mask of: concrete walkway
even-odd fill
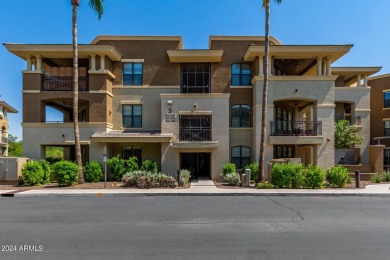
[[[37,189],[19,192],[10,190],[4,190],[0,191],[0,194],[15,192],[13,197],[47,197],[70,196],[290,196],[288,195],[295,196],[390,196],[390,184],[369,185],[364,189],[324,189],[320,190],[302,189],[270,189],[266,190],[262,189],[244,188],[217,188],[211,180],[198,180],[200,181],[191,183],[191,187],[188,189],[161,189],[155,188],[146,190],[133,188],[125,189],[53,189]]]

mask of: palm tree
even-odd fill
[[[78,8],[80,4],[80,0],[70,0],[72,5],[72,24],[73,46],[73,116],[74,122],[75,144],[75,149],[76,159],[78,166],[78,172],[79,178],[78,183],[81,184],[85,182],[84,180],[82,163],[81,152],[80,137],[79,133],[78,114],[78,52],[77,29],[77,22]],[[89,0],[89,6],[97,13],[99,21],[101,19],[103,12],[103,0]]]
[[[259,162],[259,168],[258,181],[262,181],[265,179],[264,168],[264,158],[266,126],[267,102],[268,89],[269,55],[269,48],[270,14],[270,0],[262,0],[263,4],[262,5],[266,12],[265,21],[265,53],[263,70],[264,78],[262,104],[262,114],[261,137],[260,147]],[[283,1],[281,0],[273,0],[279,4]]]

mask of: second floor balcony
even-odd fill
[[[182,141],[211,141],[211,128],[209,127],[204,128],[198,127],[194,128],[188,127],[182,127],[184,128],[180,128],[180,136],[179,140]]]
[[[272,128],[271,136],[321,136],[322,134],[322,122],[320,121],[271,121],[271,130]]]
[[[73,91],[73,77],[48,76],[42,75],[41,82],[41,90],[44,91]],[[89,89],[89,78],[86,76],[82,77],[79,77],[78,84],[79,91],[88,91]]]

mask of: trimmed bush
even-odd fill
[[[46,160],[43,160],[39,161],[39,162],[44,172],[44,183],[50,183],[51,181],[51,172],[50,165]]]
[[[91,161],[90,163],[85,165],[84,170],[84,175],[85,181],[90,182],[98,182],[102,180],[103,178],[103,174],[102,167],[100,163],[96,161]]]
[[[125,164],[126,172],[130,172],[139,170],[138,160],[137,157],[130,157],[129,159],[125,161]]]
[[[78,181],[78,168],[77,164],[74,163],[69,161],[62,161],[55,163],[53,166],[53,170],[55,178],[57,181],[59,185],[64,185],[69,186],[76,185]]]
[[[122,179],[123,174],[125,174],[126,173],[125,160],[119,158],[119,155],[115,157],[113,157],[107,160],[107,165],[110,170],[111,176],[112,179],[118,181]]]
[[[383,181],[386,182],[390,182],[390,172],[387,172],[383,173]]]
[[[289,163],[285,164],[275,164],[272,169],[271,174],[271,183],[277,187],[280,188],[300,188],[303,184],[304,177],[303,174],[303,165],[301,164],[292,164]]]
[[[319,189],[323,187],[323,183],[325,178],[325,174],[323,170],[320,166],[316,166],[310,165],[303,170],[304,180],[304,187],[309,188],[315,189]]]
[[[136,171],[132,172],[129,172],[123,175],[122,181],[124,187],[131,187],[135,186],[139,188],[146,189],[154,187],[168,187],[173,188],[177,186],[177,183],[175,178],[171,176],[169,176],[163,173],[154,173],[142,171]]]
[[[226,174],[232,173],[236,173],[236,168],[235,164],[231,163],[227,163],[223,165],[223,175],[226,176]]]
[[[266,182],[261,182],[257,184],[256,188],[259,189],[273,189],[274,187],[274,185],[270,183]]]
[[[174,177],[170,176],[165,176],[160,179],[160,187],[164,187],[175,188],[176,186],[176,181]]]
[[[370,181],[376,183],[380,183],[382,182],[384,178],[383,179],[383,174],[377,173],[376,174],[371,176],[370,180],[372,180]]]
[[[158,171],[158,166],[156,161],[150,160],[146,160],[142,162],[142,166],[141,166],[140,170],[153,173],[157,173]]]
[[[188,184],[190,180],[191,175],[190,171],[186,170],[187,169],[182,169],[180,172],[180,179],[183,185],[184,186],[188,185]]]
[[[22,169],[22,181],[24,186],[36,186],[41,185],[46,182],[45,181],[45,172],[40,162],[36,161],[30,161],[25,163]]]
[[[230,185],[233,186],[237,186],[239,184],[240,180],[240,176],[239,174],[234,172],[235,173],[227,173],[224,177],[225,181]]]
[[[251,171],[251,180],[256,180],[258,179],[259,165],[258,163],[253,162],[253,163],[245,165],[244,167],[244,171],[243,171],[244,173],[245,169],[250,169]]]
[[[136,181],[136,185],[138,188],[145,189],[149,189],[153,187],[153,181],[151,177],[149,176],[142,176]]]
[[[326,179],[330,185],[330,186],[334,187],[332,186],[344,187],[348,181],[349,179],[349,169],[346,168],[342,166],[336,166],[329,168],[326,172]]]

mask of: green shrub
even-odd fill
[[[330,186],[334,186],[343,187],[345,186],[349,179],[349,169],[346,168],[342,166],[336,166],[329,168],[326,172],[326,179],[330,185]]]
[[[232,173],[236,173],[236,168],[235,164],[231,163],[227,163],[223,165],[223,175],[225,176],[227,174]]]
[[[46,160],[43,160],[39,161],[39,162],[44,172],[44,183],[50,183],[51,181],[51,172],[50,165]]]
[[[185,186],[189,183],[191,175],[190,171],[186,170],[187,169],[182,169],[180,172],[180,179],[183,185],[184,186]]]
[[[323,187],[323,183],[325,178],[325,174],[323,170],[320,166],[316,166],[310,165],[303,170],[304,178],[304,187],[308,188],[317,189],[318,189]]]
[[[371,176],[371,179],[370,177],[371,182],[378,183],[382,183],[380,182],[384,181],[384,177],[383,174],[377,173],[376,174]]]
[[[149,172],[156,173],[158,172],[158,166],[156,161],[150,160],[146,160],[142,162],[142,166],[141,166],[140,170]]]
[[[55,163],[53,166],[53,170],[55,178],[57,181],[59,185],[63,185],[70,186],[77,184],[78,180],[78,168],[77,164],[74,163],[69,161],[62,161]]]
[[[243,171],[244,169],[243,173],[244,171],[245,173],[245,169],[250,169],[251,171],[251,180],[256,180],[258,179],[259,165],[259,164],[254,162],[250,164],[247,164],[245,165]]]
[[[177,183],[175,178],[171,176],[169,176],[163,173],[154,173],[143,171],[132,171],[134,172],[129,172],[123,175],[122,180],[124,188],[125,187],[129,187],[136,186],[139,188],[146,189],[154,187],[168,187],[172,188],[176,187]]]
[[[386,182],[390,182],[390,172],[384,172],[383,175],[383,181]]]
[[[90,163],[85,165],[84,171],[84,175],[85,181],[90,182],[98,182],[102,180],[103,178],[103,174],[102,167],[100,163],[96,161],[91,161]]]
[[[259,189],[273,189],[274,187],[274,185],[270,183],[266,182],[261,182],[257,184],[256,188]]]
[[[271,183],[277,187],[280,188],[300,188],[303,184],[304,177],[303,174],[303,165],[301,164],[292,164],[288,163],[286,164],[275,164],[271,172]]]
[[[230,185],[233,186],[237,186],[239,184],[240,180],[240,175],[238,173],[232,172],[234,173],[227,173],[224,177],[225,181]]]
[[[22,177],[23,185],[26,186],[30,186],[41,185],[46,182],[45,181],[45,172],[40,162],[36,161],[30,161],[25,163],[22,169]]]
[[[126,172],[130,172],[139,170],[138,160],[137,157],[133,157],[129,158],[129,159],[125,161],[125,164]]]
[[[119,158],[119,155],[115,157],[113,157],[107,160],[107,165],[110,170],[111,176],[112,179],[118,181],[122,179],[123,174],[127,173],[126,172],[125,160]]]

